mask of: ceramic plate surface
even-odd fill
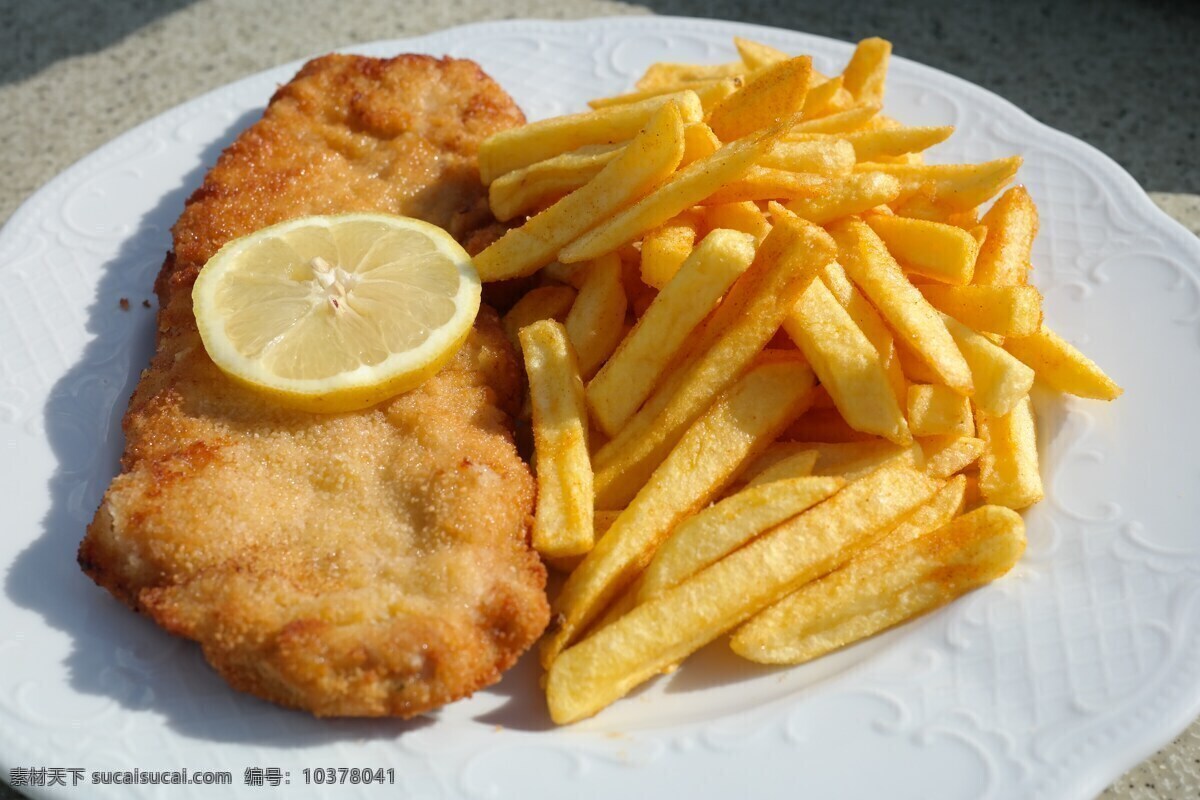
[[[587,723],[552,729],[528,658],[499,685],[416,722],[317,720],[233,692],[208,668],[194,644],[171,637],[110,599],[75,567],[75,548],[117,466],[122,443],[119,421],[137,376],[151,354],[154,313],[143,307],[185,198],[222,150],[300,64],[285,65],[216,90],[132,130],[61,174],[20,209],[0,235],[0,492],[6,502],[0,548],[0,768],[51,766],[92,770],[227,770],[233,788],[138,786],[23,788],[34,797],[316,797],[325,787],[304,783],[306,767],[393,769],[395,785],[343,785],[338,797],[690,797],[1089,798],[1200,714],[1200,467],[1193,450],[1200,437],[1200,242],[1155,208],[1133,179],[1095,149],[1037,122],[995,95],[939,71],[896,57],[888,77],[887,112],[910,124],[955,124],[959,132],[935,151],[937,160],[981,160],[1016,153],[1042,218],[1032,278],[1044,294],[1047,321],[1097,360],[1127,389],[1115,404],[1038,396],[1047,500],[1027,513],[1029,552],[1011,576],[917,622],[801,668],[767,669],[737,661],[721,641]],[[511,93],[532,119],[580,109],[589,97],[620,92],[652,61],[730,61],[735,33],[814,57],[817,69],[836,74],[853,50],[848,44],[785,30],[690,19],[631,17],[567,23],[524,21],[471,25],[419,38],[346,48],[379,57],[412,50],[474,58]],[[286,790],[243,785],[246,768],[278,768]]]

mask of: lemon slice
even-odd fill
[[[193,286],[193,306],[201,338],[210,357],[226,374],[291,406],[313,411],[337,412],[365,408],[414,387],[435,373],[459,349],[473,325],[480,304],[480,281],[467,252],[444,230],[419,220],[385,214],[359,213],[292,219],[228,243],[206,263]]]

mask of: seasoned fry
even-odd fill
[[[489,203],[493,214],[500,222],[541,209],[582,186],[593,178],[611,161],[620,156],[623,145],[590,145],[510,172],[493,181],[489,187]]]
[[[623,208],[643,196],[673,172],[683,155],[683,122],[677,104],[669,103],[658,111],[646,126],[622,152],[620,156],[607,164],[595,178],[529,220],[519,228],[511,229],[475,257],[474,264],[482,281],[494,281],[527,275],[553,261],[563,247],[618,209]]]
[[[843,134],[843,140],[852,146],[857,162],[870,162],[882,158],[895,157],[923,151],[947,139],[954,131],[953,126],[939,126],[935,127],[900,127],[875,130],[867,130]]]
[[[634,328],[587,386],[587,398],[596,424],[609,435],[615,435],[643,403],[693,331],[738,277],[748,268],[755,255],[754,243],[749,235],[727,230],[717,230],[707,236],[685,261],[680,270],[656,297]]]
[[[851,480],[855,480],[873,471],[888,461],[901,457],[909,459],[909,463],[920,463],[924,461],[924,456],[920,448],[915,445],[905,447],[876,438],[867,441],[847,443],[803,442],[799,441],[779,442],[771,446],[746,470],[746,474],[756,474],[800,453],[814,451],[819,455],[812,474],[819,476],[839,476]]]
[[[977,421],[979,433],[986,446],[979,462],[980,490],[987,502],[1015,509],[1024,508],[1041,500],[1044,494],[1038,463],[1035,422],[1031,399],[1027,396],[1022,398],[1009,413],[996,418],[982,413]]]
[[[748,201],[734,203],[705,205],[703,213],[703,222],[705,230],[712,231],[724,228],[743,232],[752,235],[757,243],[763,241],[770,230],[771,225],[755,203]]]
[[[743,177],[727,183],[702,200],[704,204],[725,204],[749,201],[762,201],[775,199],[808,198],[821,194],[827,190],[828,182],[819,175],[802,173],[755,166],[750,168]]]
[[[1033,369],[1038,377],[1056,390],[1082,397],[1112,401],[1124,392],[1099,366],[1043,324],[1036,334],[1019,338],[1006,338],[1004,348],[1019,360]]]
[[[1013,178],[1023,161],[1017,156],[976,164],[939,164],[935,165],[909,164],[859,163],[855,170],[884,172],[897,178],[901,184],[900,199],[906,199],[918,194],[930,202],[950,211],[965,211],[970,210],[993,197]]]
[[[876,440],[878,437],[874,434],[858,430],[850,425],[836,408],[827,409],[811,409],[790,425],[783,433],[783,438],[796,441],[818,441],[830,443],[850,443]]]
[[[947,315],[941,314],[942,319],[970,368],[975,391],[972,400],[984,412],[993,416],[1000,416],[1008,413],[1021,398],[1027,395],[1034,382],[1034,371],[980,334],[971,330]]]
[[[707,508],[681,523],[660,546],[643,574],[637,602],[643,602],[684,581],[760,535],[831,496],[846,484],[846,479],[834,477],[800,477],[747,488]]]
[[[800,56],[770,65],[755,73],[743,87],[727,97],[714,107],[707,120],[709,127],[723,142],[741,138],[761,129],[773,126],[780,120],[790,118],[801,111],[808,91],[812,62],[809,56]]]
[[[987,285],[953,286],[924,285],[919,288],[928,301],[937,309],[979,332],[989,332],[1008,337],[1024,337],[1033,335],[1040,329],[1042,317],[1042,297],[1036,288],[1029,286],[1003,286]]]
[[[816,174],[829,177],[849,176],[855,164],[854,148],[847,142],[841,139],[830,138],[807,141],[781,140],[760,161],[761,166],[796,172]]]
[[[640,257],[640,272],[642,281],[647,285],[661,290],[673,277],[692,251],[697,232],[698,220],[689,214],[681,214],[662,226],[646,234],[643,241]]]
[[[985,448],[984,440],[970,436],[942,435],[922,438],[918,440],[924,455],[926,473],[936,478],[946,478],[970,466],[981,456]]]
[[[537,470],[538,499],[532,531],[533,546],[543,556],[558,558],[579,555],[591,549],[594,536],[592,474],[587,443],[587,417],[582,384],[574,351],[561,324],[553,320],[542,320],[521,328],[520,337],[530,389]]]
[[[687,166],[698,160],[709,157],[721,147],[721,142],[707,125],[701,122],[687,124],[684,130],[685,146],[683,158],[680,163],[681,168]]]
[[[877,351],[898,404],[907,403],[907,383],[903,373],[892,334],[878,312],[862,295],[849,279],[841,265],[836,262],[831,262],[822,269],[821,276],[823,281]]]
[[[747,70],[752,72],[762,68],[771,66],[782,61],[786,61],[789,57],[786,53],[768,45],[739,37],[733,37],[734,44]]]
[[[502,325],[508,338],[520,353],[521,348],[518,336],[521,329],[538,321],[546,319],[564,320],[576,297],[575,290],[567,286],[546,286],[535,288],[524,295],[509,311],[502,319]]]
[[[859,130],[878,114],[882,107],[877,103],[867,103],[838,112],[810,119],[805,117],[802,122],[792,125],[786,139],[804,140],[807,134],[841,134]]]
[[[901,444],[911,441],[911,435],[877,350],[821,280],[813,280],[784,322],[785,329],[804,355],[829,393],[842,417],[854,429],[880,435]]]
[[[974,423],[969,399],[944,386],[923,384],[913,384],[908,387],[907,400],[907,411],[908,423],[914,436],[926,436],[946,434],[970,436],[974,434]]]
[[[630,207],[612,216],[564,249],[559,254],[559,260],[568,263],[589,259],[613,250],[703,200],[722,186],[741,177],[769,150],[791,124],[791,119],[725,145],[710,157],[699,160],[678,171],[654,191]]]
[[[845,87],[859,102],[881,103],[883,98],[887,69],[892,47],[890,42],[881,38],[873,37],[859,42],[843,73]]]
[[[865,220],[885,244],[892,255],[907,272],[958,286],[966,286],[973,276],[979,244],[970,233],[958,227],[940,223],[903,217],[873,214]]]
[[[652,90],[663,87],[672,87],[690,82],[729,78],[744,75],[747,67],[740,61],[714,65],[679,64],[664,62],[652,64],[634,86],[639,90]]]
[[[969,396],[973,391],[972,374],[967,362],[938,313],[909,282],[882,242],[869,226],[857,219],[847,219],[834,224],[829,230],[838,244],[839,260],[847,274],[875,306],[897,334],[931,367],[939,382]]]
[[[833,243],[822,230],[799,220],[778,222],[758,250],[752,266],[733,284],[725,299],[694,337],[690,353],[621,431],[595,455],[597,508],[611,508],[625,505],[690,424],[721,390],[727,388],[776,332],[808,280],[833,256]]]
[[[818,196],[793,200],[787,204],[787,209],[797,215],[816,224],[823,225],[847,216],[864,212],[874,207],[894,200],[899,195],[899,183],[891,176],[880,173],[855,173],[826,183],[823,192]]]
[[[594,109],[599,109],[639,102],[665,94],[687,90],[695,92],[700,101],[703,112],[707,113],[718,103],[742,86],[741,77],[731,77],[705,80],[690,81],[670,86],[665,86],[654,89],[641,90],[625,94],[591,100],[587,104]]]
[[[485,185],[512,171],[585,146],[616,143],[632,139],[664,108],[671,103],[676,104],[682,123],[699,122],[704,114],[698,95],[690,90],[654,96],[639,102],[571,115],[555,117],[503,131],[487,138],[481,145],[478,156],[480,176]]]
[[[614,253],[599,258],[591,264],[573,305],[565,320],[566,329],[578,356],[580,374],[587,378],[591,377],[617,346],[623,337],[627,302],[622,275],[621,259]]]
[[[1014,186],[999,197],[981,221],[988,231],[988,235],[981,248],[976,268],[975,282],[982,285],[1017,285],[1025,283],[1030,263],[1032,246],[1038,230],[1038,219],[1036,207],[1024,186]]]
[[[806,96],[802,114],[802,120],[811,120],[848,110],[853,106],[854,102],[852,95],[843,88],[843,78],[839,75],[811,86]]]
[[[820,453],[815,450],[806,450],[780,459],[774,463],[753,474],[749,474],[749,470],[741,477],[746,480],[745,488],[751,488],[775,481],[811,476]]]
[[[827,501],[775,529],[670,590],[646,602],[559,655],[550,668],[546,690],[552,719],[561,725],[590,716],[657,673],[669,667],[792,590],[844,563],[865,543],[893,526],[935,493],[939,485],[910,466],[897,463],[849,485]]]
[[[731,639],[731,647],[740,655],[760,663],[799,664],[875,634],[940,607],[971,590],[1001,577],[1015,565],[1025,548],[1024,523],[1016,513],[998,506],[986,506],[908,541],[894,542],[891,535],[833,574],[809,584],[746,623]]]
[[[543,666],[548,664],[620,593],[649,561],[659,543],[682,520],[716,496],[741,465],[761,451],[806,404],[812,385],[812,373],[796,360],[772,362],[755,367],[723,394],[690,428],[568,580],[552,605],[560,625],[545,643],[541,652]]]

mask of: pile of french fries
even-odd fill
[[[560,724],[585,718],[727,632],[734,652],[760,663],[801,663],[929,611],[1009,571],[1025,549],[1020,510],[1043,498],[1030,391],[1036,376],[1055,390],[1110,401],[1122,391],[1100,368],[1044,325],[1039,292],[1027,282],[1038,213],[1023,186],[1006,189],[1021,163],[1017,156],[980,164],[926,164],[922,152],[950,136],[951,127],[907,127],[881,114],[890,43],[872,38],[860,42],[841,76],[822,76],[810,61],[755,42],[736,39],[740,60],[717,66],[655,63],[630,94],[594,100],[588,112],[550,119],[498,134],[482,144],[480,165],[495,215],[516,225],[475,258],[485,282],[537,275],[503,322],[525,357],[539,494],[532,542],[549,563],[570,573],[554,601],[555,621],[541,648],[551,715]]]

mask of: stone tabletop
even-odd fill
[[[1124,166],[1165,210],[1200,236],[1200,164],[1196,162],[1200,77],[1195,55],[1200,26],[1200,4],[1155,0],[1045,0],[998,3],[963,0],[899,3],[888,0],[864,0],[853,4],[794,0],[483,0],[431,3],[408,0],[296,0],[0,0],[0,175],[0,223],[51,177],[122,132],[188,99],[265,68],[357,42],[413,36],[472,21],[511,18],[577,18],[626,14],[666,14],[731,19],[794,29],[850,41],[877,34],[893,41],[896,53],[961,76],[1002,95],[1037,118],[1094,145]],[[1200,724],[1198,720],[1177,740],[1117,780],[1102,796],[1108,800],[1200,799]],[[21,796],[0,784],[0,800]]]

